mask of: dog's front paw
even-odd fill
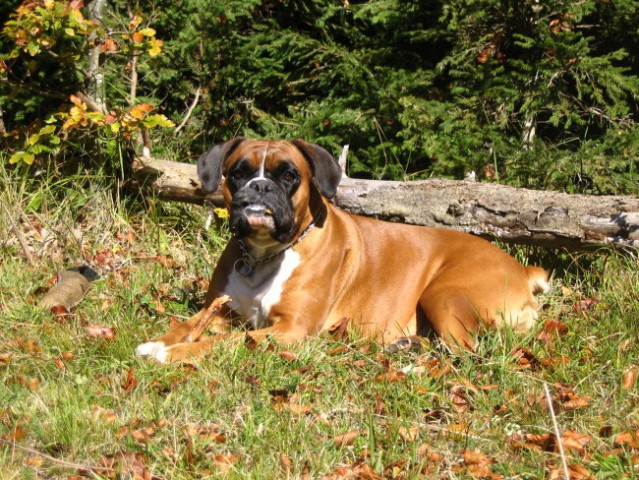
[[[148,342],[139,345],[136,349],[136,356],[144,358],[151,358],[156,360],[161,363],[166,363],[168,355],[167,354],[167,348],[164,342]]]

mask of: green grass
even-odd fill
[[[170,322],[186,318],[197,310],[226,235],[203,229],[203,212],[197,207],[156,203],[148,207],[122,203],[97,181],[82,189],[72,182],[35,190],[3,173],[0,201],[6,205],[30,249],[33,265],[29,263],[3,208],[0,212],[0,479],[89,477],[186,479],[197,478],[277,479],[320,478],[518,478],[522,479],[561,478],[562,466],[543,384],[548,383],[572,478],[587,478],[580,466],[600,479],[638,478],[639,440],[623,442],[616,436],[639,429],[637,384],[622,388],[624,373],[638,366],[639,275],[634,257],[605,252],[594,256],[544,255],[545,267],[555,267],[555,289],[543,298],[545,305],[538,328],[522,337],[507,331],[487,332],[475,354],[452,355],[426,344],[423,352],[384,353],[376,344],[323,337],[292,346],[262,345],[254,349],[221,344],[198,366],[164,366],[134,357],[135,346],[167,330]],[[85,261],[92,263],[102,276],[67,319],[37,309],[37,302],[57,272]],[[101,325],[114,328],[114,340],[89,336],[86,326]],[[340,444],[335,437],[351,432],[351,439]],[[580,311],[591,297],[599,301]]]

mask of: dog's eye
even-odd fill
[[[245,177],[245,173],[240,169],[237,169],[230,173],[230,179],[234,181],[238,181],[244,178]]]
[[[297,176],[296,172],[290,170],[284,171],[281,176],[281,180],[288,182],[292,182],[296,180]]]

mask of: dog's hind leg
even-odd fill
[[[481,323],[480,316],[466,296],[458,292],[439,292],[426,290],[420,298],[419,303],[432,327],[439,337],[454,350],[472,350],[474,346],[474,336],[477,332]]]

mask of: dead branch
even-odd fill
[[[473,234],[506,242],[576,250],[595,249],[605,245],[634,249],[639,247],[639,196],[605,196],[571,195],[565,193],[514,188],[498,184],[437,179],[407,182],[363,180],[343,178],[334,201],[337,206],[352,213],[393,221],[424,226],[451,228]],[[201,204],[207,199],[218,207],[223,205],[221,191],[206,196],[200,188],[195,165],[168,161],[137,158],[134,162],[134,176],[131,185],[139,190],[155,195],[161,199]]]

